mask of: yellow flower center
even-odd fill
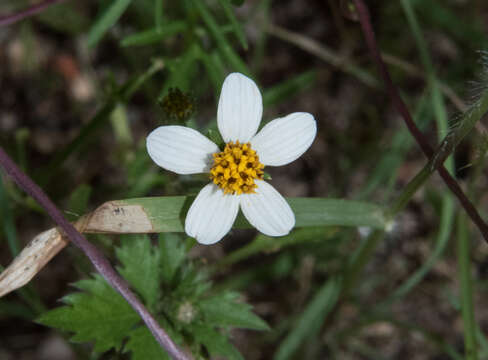
[[[210,176],[214,183],[223,189],[225,194],[231,194],[254,193],[257,186],[254,181],[256,179],[263,180],[263,171],[264,165],[259,162],[259,158],[255,151],[251,148],[250,143],[240,144],[238,140],[236,143],[232,142],[226,144],[224,151],[213,154],[214,164],[210,171]]]

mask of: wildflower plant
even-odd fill
[[[244,359],[238,350],[230,343],[228,333],[235,328],[244,328],[258,330],[268,330],[268,325],[251,311],[251,307],[242,301],[238,293],[226,290],[215,292],[200,262],[186,260],[186,247],[180,236],[168,234],[160,236],[154,247],[146,236],[133,237],[127,236],[122,239],[120,247],[116,248],[116,256],[120,264],[118,270],[139,294],[148,308],[155,313],[167,332],[181,347],[190,349],[194,356],[204,358],[205,353],[214,356],[222,356],[228,359]],[[111,288],[100,275],[76,282],[73,286],[79,290],[61,299],[64,305],[42,315],[38,320],[42,324],[54,327],[73,333],[71,340],[75,342],[92,342],[95,353],[100,354],[110,350],[130,354],[133,360],[162,359],[169,359],[168,354],[160,347],[146,327],[141,326],[138,315],[124,300],[120,295]]]
[[[154,130],[147,138],[147,147],[149,155],[161,167],[180,174],[192,174],[209,172],[212,182],[201,190],[192,204],[185,219],[185,232],[199,242],[205,244],[212,244],[218,241],[231,229],[240,207],[249,222],[264,234],[271,236],[282,236],[288,234],[295,224],[295,217],[288,203],[273,187],[263,180],[263,170],[265,166],[279,166],[288,164],[302,155],[312,143],[316,134],[316,123],[314,117],[307,113],[295,113],[273,120],[267,124],[256,134],[261,120],[263,110],[261,94],[255,83],[247,77],[237,72],[226,77],[222,87],[217,113],[217,122],[220,133],[226,143],[225,148],[221,150],[213,142],[193,129],[179,126],[163,126]]]
[[[62,0],[40,0],[31,7],[16,13],[23,5],[12,0],[1,3],[0,27],[12,25],[0,38],[2,96],[0,100],[0,166],[8,177],[0,176],[0,359],[22,357],[24,351],[41,356],[46,349],[47,332],[57,329],[57,337],[77,359],[257,359],[392,358],[415,357],[477,360],[488,353],[488,344],[482,339],[483,312],[476,314],[475,304],[484,305],[487,227],[484,214],[487,140],[482,119],[488,118],[487,66],[476,86],[473,104],[466,104],[456,93],[464,85],[479,50],[488,46],[477,14],[488,13],[484,2],[472,6],[428,0],[379,3],[371,15],[363,0],[332,1],[325,5],[264,1],[222,0],[69,2]],[[43,229],[38,220],[47,213],[58,227]],[[421,30],[425,25],[436,42],[428,47]],[[314,15],[314,6],[331,6],[331,14]],[[368,49],[378,72],[367,64],[367,57],[355,58]],[[270,182],[269,167],[287,166]],[[436,171],[447,186],[427,182]],[[460,110],[453,123],[447,120],[452,108]],[[372,29],[390,29],[396,38]],[[293,31],[279,24],[301,24]],[[438,132],[438,147],[428,135]],[[427,158],[418,158],[417,143]],[[72,243],[78,248],[59,254]],[[408,59],[418,52],[420,61]],[[415,194],[415,207],[407,208]],[[395,66],[394,81],[388,71]],[[381,36],[381,52],[375,38]],[[77,255],[81,249],[89,261]],[[20,192],[10,178],[28,194]],[[309,197],[288,197],[293,193]]]

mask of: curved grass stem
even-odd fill
[[[421,172],[415,179],[415,185],[421,186],[428,178],[433,171],[437,170],[442,178],[453,194],[457,197],[467,213],[479,229],[485,239],[488,243],[488,226],[481,217],[477,210],[471,202],[466,196],[456,180],[451,176],[443,165],[442,157],[437,156],[427,140],[414,122],[407,107],[401,98],[397,89],[393,83],[387,68],[381,56],[371,23],[368,9],[363,0],[354,0],[355,8],[359,18],[364,35],[372,57],[375,62],[384,81],[393,104],[401,115],[404,120],[407,127],[425,154],[433,163],[429,162],[427,169],[423,168]],[[457,136],[452,135],[447,137],[454,139],[454,143],[461,141],[463,135],[466,135],[470,124],[472,124],[471,129],[476,122],[471,122],[464,127],[462,127],[463,131],[459,132]],[[449,149],[442,153],[445,159],[454,147],[449,146]],[[404,195],[413,196],[413,191]],[[479,111],[476,115],[480,115]],[[447,140],[451,144],[450,139]],[[409,201],[405,198],[403,199]]]

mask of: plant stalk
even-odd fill
[[[66,234],[70,241],[83,251],[95,268],[115,290],[119,292],[134,309],[142,319],[162,348],[164,348],[173,359],[178,360],[189,360],[188,356],[180,350],[136,296],[129,288],[128,283],[118,275],[109,262],[100,251],[75,229],[71,223],[67,221],[61,212],[54,204],[38,185],[33,182],[10,158],[0,146],[0,165],[5,171],[24,191],[35,199]]]

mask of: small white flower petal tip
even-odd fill
[[[233,73],[227,76],[223,84],[218,105],[217,116],[218,128],[225,142],[236,141],[243,143],[248,142],[255,134],[259,126],[263,112],[262,97],[257,85],[249,78],[239,73]]]
[[[148,154],[155,163],[161,167],[179,174],[193,174],[207,172],[210,170],[209,164],[212,158],[212,154],[218,151],[218,147],[214,143],[194,129],[181,126],[161,126],[152,131],[147,138],[146,143]]]
[[[192,204],[186,217],[185,224],[185,232],[190,236],[195,238],[199,243],[209,245],[217,242],[230,231],[238,212],[239,206],[239,197],[234,195],[227,195],[223,193],[219,187],[212,183],[210,183],[201,190]]]

